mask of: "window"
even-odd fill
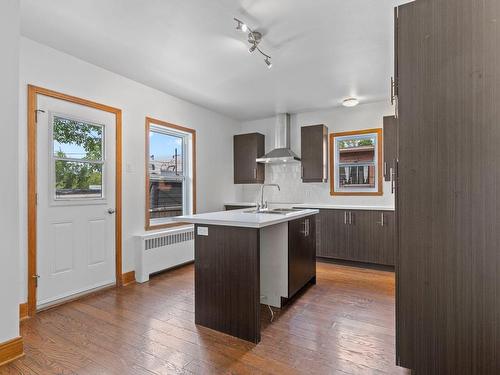
[[[104,126],[70,118],[62,115],[52,115],[51,140],[53,179],[53,200],[58,201],[89,199],[104,199],[103,183],[104,163]]]
[[[146,162],[147,169],[146,178],[146,229],[156,229],[180,224],[172,221],[172,217],[195,213],[195,131],[190,129],[147,118],[146,123]]]
[[[331,164],[331,195],[382,195],[382,173],[381,169],[382,157],[382,129],[372,129],[353,132],[339,133],[330,134]]]

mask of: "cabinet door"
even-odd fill
[[[257,133],[253,133],[249,134],[237,135],[234,138],[233,150],[234,154],[234,184],[242,184],[263,183],[265,178],[265,166],[256,162],[256,159],[265,153],[265,139],[264,135]]]
[[[308,217],[292,221],[288,223],[289,230],[288,241],[289,239],[288,274],[288,297],[290,298],[316,275],[316,259],[315,255],[316,249],[316,236],[315,225],[316,219],[313,215]]]
[[[349,228],[349,238],[350,250],[349,255],[351,260],[369,263],[385,265],[394,265],[394,244],[395,231],[394,212],[386,211],[353,211],[351,215],[352,219]]]
[[[350,211],[348,214],[348,243],[349,245],[347,254],[344,259],[355,261],[372,263],[377,257],[374,253],[374,248],[373,244],[375,231],[373,229],[374,225],[372,211]]]
[[[395,266],[396,246],[396,217],[395,212],[389,211],[377,212],[380,217],[377,222],[379,226],[379,233],[381,233],[381,242],[379,246],[380,252],[380,264]]]
[[[345,258],[348,252],[347,221],[347,212],[342,210],[332,210],[327,209],[319,211],[318,220],[319,230],[318,236],[317,257],[346,259]]]
[[[328,150],[328,142],[327,138],[328,134],[328,128],[323,125],[317,125],[313,126],[301,127],[301,152],[302,174],[302,182],[327,182],[328,178],[328,160],[327,156]]]
[[[392,181],[393,173],[395,169],[395,163],[397,156],[397,120],[395,116],[388,116],[383,118],[383,128],[384,162],[383,170],[384,176],[385,181]]]

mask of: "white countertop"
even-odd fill
[[[289,221],[317,214],[320,212],[315,209],[307,209],[285,214],[265,214],[247,213],[248,209],[241,209],[243,210],[226,211],[180,216],[172,219],[175,221],[197,224],[216,225],[255,228],[261,228]]]
[[[395,211],[395,208],[390,206],[371,206],[349,205],[340,205],[324,204],[305,203],[299,204],[292,205],[292,207],[301,208],[327,209],[348,210],[364,210],[385,211]]]

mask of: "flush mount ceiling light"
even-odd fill
[[[342,105],[345,107],[354,107],[358,105],[359,104],[359,100],[356,98],[354,98],[350,97],[352,98],[348,98],[344,100],[343,99]]]
[[[236,23],[236,30],[246,33],[248,32],[248,41],[250,45],[249,50],[248,48],[249,53],[253,53],[256,50],[263,56],[265,57],[264,61],[269,69],[272,67],[271,56],[263,52],[258,46],[262,39],[262,34],[257,31],[253,31],[247,24],[237,18],[233,18]]]

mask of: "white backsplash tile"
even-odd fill
[[[280,185],[281,190],[279,191],[275,188],[266,188],[265,193],[265,200],[274,203],[316,203],[346,205],[385,206],[394,206],[394,196],[389,193],[391,188],[390,183],[384,183],[384,195],[380,197],[338,196],[330,196],[330,183],[302,183],[301,176],[301,163],[290,163],[288,164],[276,164],[266,165],[266,183],[275,183]],[[260,199],[260,185],[242,185],[240,200],[246,202],[258,202]]]

